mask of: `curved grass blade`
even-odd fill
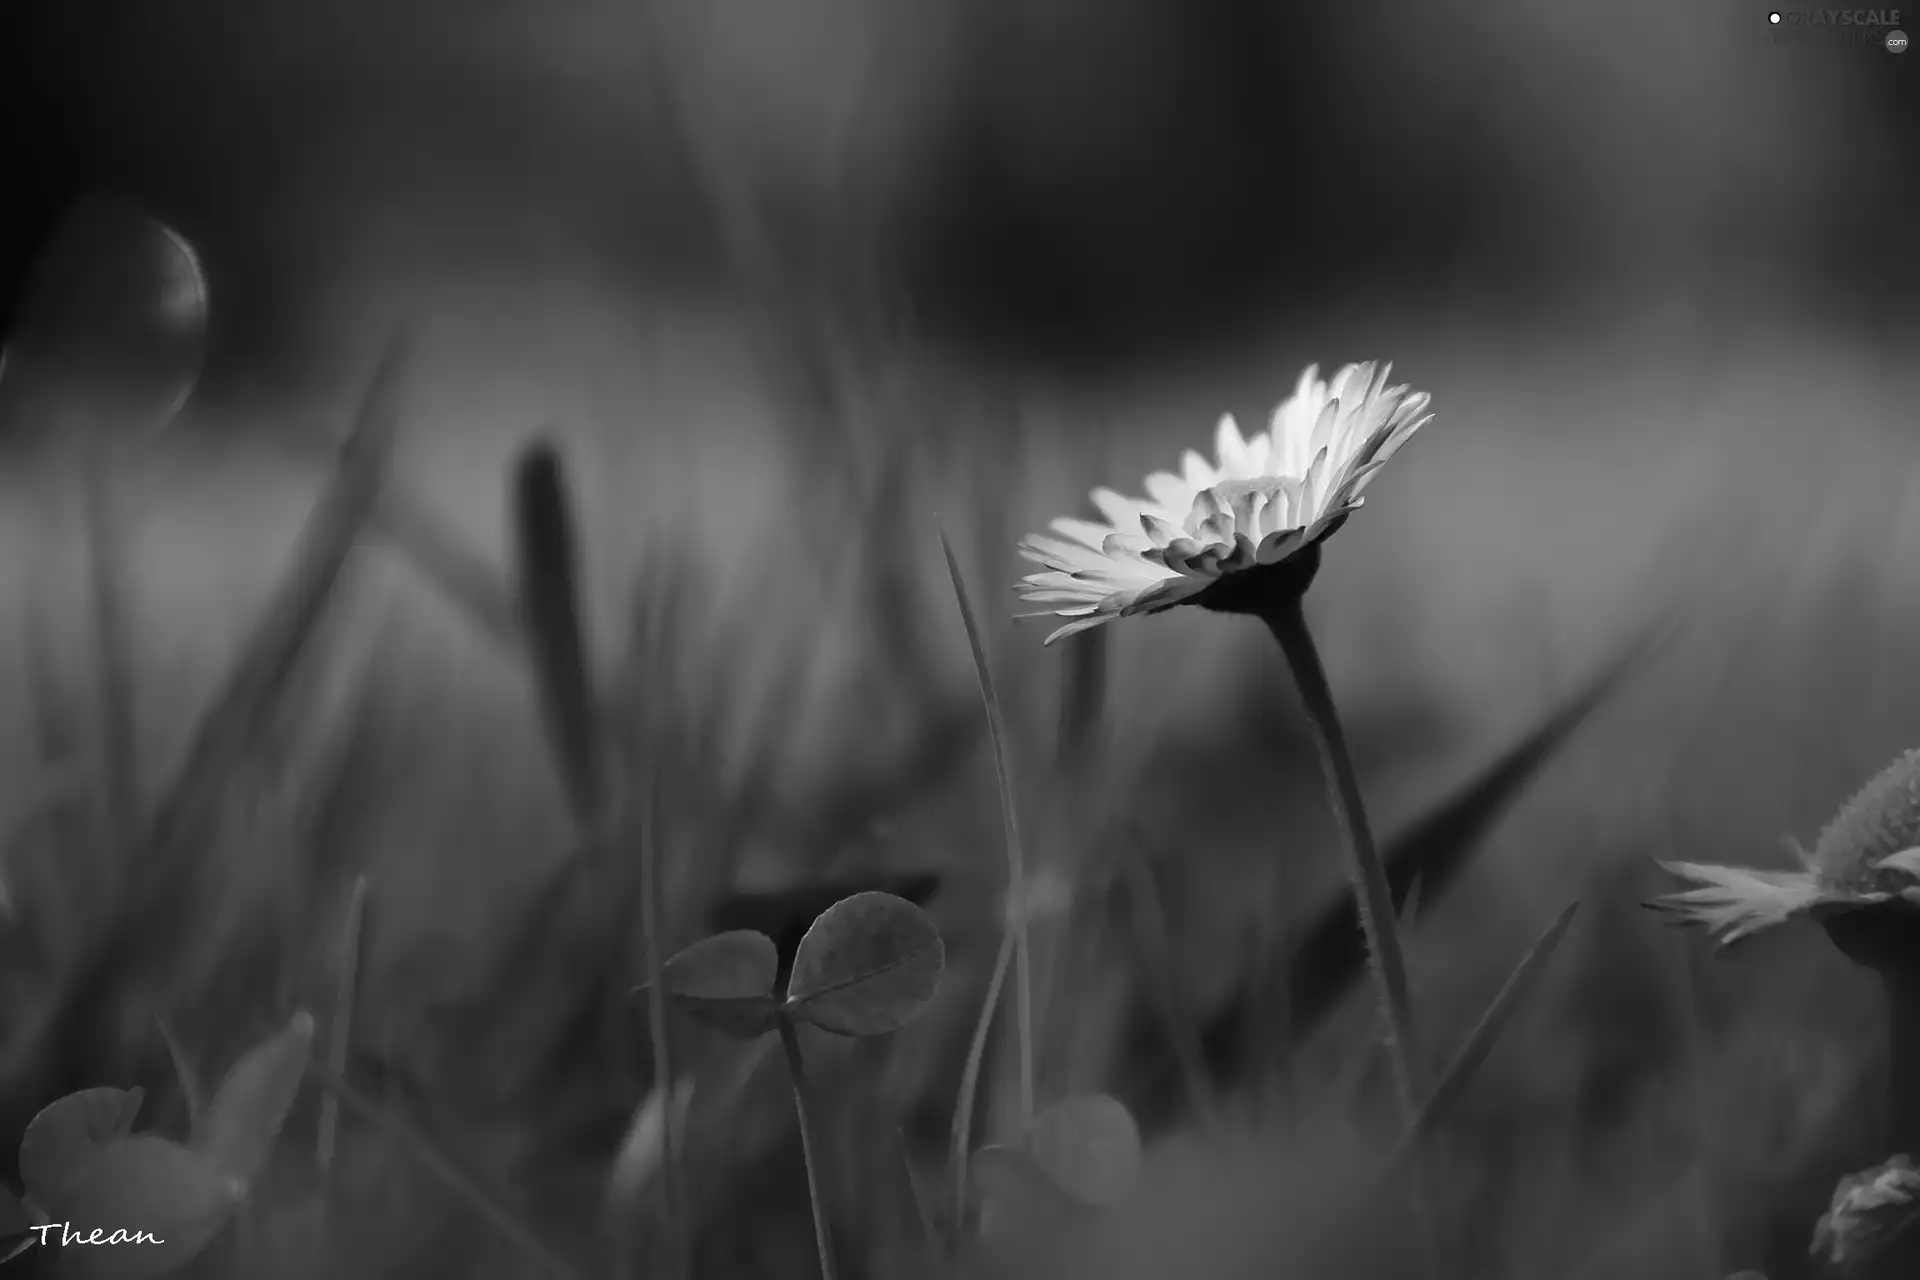
[[[939,530],[939,540],[957,602],[983,700],[1000,793],[1005,831],[1009,897],[1025,896],[1027,877],[1009,761],[1004,720],[976,619],[955,554],[944,530]],[[1031,961],[1026,912],[1011,912],[1008,927],[1013,942],[1021,1124],[1023,1128],[1031,1124],[1035,1112]],[[981,1017],[990,1022],[994,1011],[991,1001]]]
[[[73,971],[56,1038],[55,1053],[80,1051],[70,1041],[89,1034],[89,1020],[113,1005],[107,994],[128,974],[149,971],[151,957],[166,954],[193,917],[184,904],[194,885],[182,866],[213,832],[230,778],[257,750],[337,594],[338,585],[382,485],[399,424],[401,373],[409,346],[404,333],[387,345],[361,403],[355,426],[341,448],[334,470],[294,551],[293,564],[246,641],[240,657],[193,727],[184,755],[147,825],[140,854],[128,871],[128,894],[118,907],[118,926],[105,931],[105,941]]]
[[[525,645],[507,574],[472,547],[450,526],[432,513],[421,498],[395,486],[375,508],[371,528],[412,564],[417,572],[452,602],[504,654],[517,657]]]
[[[202,1126],[205,1107],[205,1096],[194,1061],[186,1052],[168,1021],[163,1016],[156,1016],[155,1023],[167,1052],[188,1113],[191,1128],[196,1131]]]
[[[309,1067],[309,1075],[360,1119],[387,1132],[416,1161],[493,1228],[507,1244],[518,1250],[539,1273],[553,1280],[582,1280],[574,1268],[552,1251],[505,1204],[401,1116],[368,1099],[344,1079],[318,1064]]]
[[[139,837],[143,811],[137,769],[137,734],[133,669],[129,641],[125,534],[116,519],[110,442],[95,432],[86,442],[81,496],[87,531],[88,570],[94,620],[97,713],[100,742],[100,798],[102,828],[114,861],[131,857]]]
[[[348,559],[367,522],[383,482],[399,423],[400,374],[408,346],[399,338],[386,349],[364,398],[355,428],[341,448],[333,474],[297,547],[293,564],[219,692],[197,722],[182,763],[154,815],[148,834],[149,860],[158,875],[178,846],[197,842],[234,767],[253,747],[333,600]]]
[[[1369,1187],[1351,1201],[1364,1212],[1373,1212],[1384,1202],[1396,1178],[1414,1167],[1414,1158],[1451,1112],[1528,993],[1532,990],[1572,924],[1580,904],[1578,900],[1566,907],[1523,955],[1460,1048],[1415,1117],[1382,1164]],[[1339,1215],[1308,1245],[1309,1259],[1331,1261],[1344,1247],[1356,1229],[1355,1215]]]
[[[332,1024],[329,1029],[327,1061],[332,1072],[344,1078],[352,1045],[370,880],[363,874],[355,878],[350,893],[343,932],[341,964],[337,981]],[[339,1124],[339,1102],[331,1092],[322,1092],[316,1144],[316,1164],[323,1178],[331,1178]]]
[[[594,694],[581,620],[577,584],[577,552],[572,507],[558,454],[550,442],[540,441],[527,448],[516,465],[513,480],[513,509],[519,601],[549,742],[582,839],[592,841],[600,835],[604,796],[600,738],[594,710]]]
[[[1566,907],[1520,959],[1455,1056],[1413,1123],[1397,1144],[1386,1163],[1383,1179],[1397,1173],[1420,1145],[1428,1139],[1453,1109],[1529,992],[1535,988],[1546,965],[1568,932],[1580,905],[1577,900]]]

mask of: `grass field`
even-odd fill
[[[903,1150],[932,1201],[944,1204],[946,1129],[996,943],[1006,864],[984,719],[935,528],[950,536],[986,632],[1029,855],[1072,890],[1034,925],[1038,1083],[1043,1098],[1103,1089],[1132,1107],[1147,1139],[1141,1174],[1123,1200],[962,1254],[968,1273],[1071,1277],[1421,1275],[1401,1196],[1368,1191],[1397,1134],[1364,983],[1269,1068],[1196,1043],[1342,884],[1331,818],[1286,670],[1254,624],[1188,610],[1114,625],[1097,685],[1012,612],[1018,536],[1207,442],[1220,411],[1257,423],[1307,364],[1389,357],[1438,411],[1334,541],[1309,606],[1376,822],[1389,838],[1471,781],[1651,627],[1665,636],[1511,795],[1478,805],[1469,863],[1407,930],[1417,1014],[1435,1065],[1450,1059],[1528,945],[1575,900],[1574,925],[1439,1131],[1440,1213],[1458,1275],[1513,1280],[1814,1275],[1806,1244],[1837,1176],[1878,1161],[1875,990],[1813,931],[1788,930],[1723,960],[1637,907],[1666,886],[1652,857],[1766,861],[1786,833],[1808,840],[1848,792],[1914,740],[1920,690],[1899,676],[1920,626],[1901,566],[1920,537],[1910,406],[1889,351],[1837,332],[1653,307],[1562,331],[1376,304],[1249,338],[1214,365],[1063,389],[904,360],[870,362],[813,399],[767,371],[727,317],[637,319],[590,293],[477,287],[410,298],[416,338],[394,381],[397,436],[380,499],[294,660],[264,667],[203,762],[187,838],[163,862],[129,835],[177,786],[188,740],[278,588],[372,369],[392,300],[364,299],[354,337],[299,399],[189,410],[171,432],[111,456],[108,537],[88,536],[78,449],[17,458],[0,482],[6,931],[0,1093],[9,1134],[61,1092],[98,1084],[147,1089],[141,1127],[183,1133],[187,1109],[156,1015],[209,1075],[303,1008],[333,1044],[355,878],[367,883],[344,1077],[353,1090],[326,1178],[315,1159],[326,1088],[304,1087],[247,1207],[192,1275],[533,1275],[521,1230],[578,1276],[671,1274],[660,1178],[611,1177],[630,1119],[650,1095],[638,825],[582,853],[514,609],[508,476],[523,445],[551,430],[574,500],[588,647],[621,795],[648,800],[667,952],[697,940],[725,892],[935,871],[948,972],[926,1017],[883,1040],[808,1042],[823,1113],[823,1184],[846,1276],[924,1275]],[[673,1023],[673,1060],[692,1088],[679,1143],[678,1229],[697,1238],[697,1277],[810,1275],[814,1262],[792,1100],[774,1053]],[[976,1141],[1003,1139],[1013,1121],[1014,1058],[1001,1016]],[[404,550],[427,528],[449,540],[439,580]],[[99,578],[120,621],[102,665]],[[484,1195],[456,1190],[431,1153],[444,1153]],[[75,985],[108,937],[131,941]]]

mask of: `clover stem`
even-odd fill
[[[796,1029],[791,1020],[783,1014],[776,1018],[779,1036],[784,1051],[795,1096],[797,1117],[822,1280],[837,1280],[837,1272],[818,1171],[816,1142],[811,1097]]]
[[[1416,1033],[1408,978],[1389,881],[1375,845],[1334,698],[1304,613],[1304,591],[1280,593],[1258,614],[1279,643],[1296,683],[1317,744],[1325,781],[1345,854],[1370,961],[1368,968],[1390,1031],[1388,1048],[1403,1125],[1411,1127],[1416,1122],[1425,1093],[1425,1071]],[[1433,1223],[1424,1193],[1416,1197],[1415,1210],[1429,1244],[1429,1262],[1435,1257]]]

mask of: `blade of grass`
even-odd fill
[[[275,708],[279,694],[306,653],[332,600],[351,552],[360,537],[381,486],[399,426],[400,375],[407,349],[405,339],[396,339],[385,351],[361,404],[356,427],[342,446],[334,473],[297,547],[292,567],[216,697],[198,721],[184,758],[149,825],[149,861],[161,875],[173,849],[196,841],[235,763],[247,754]]]
[[[672,1067],[665,996],[662,893],[665,881],[657,841],[657,779],[650,775],[637,821],[641,864],[641,901],[645,972],[649,983],[646,1001],[654,1077],[653,1089],[666,1099],[673,1097]],[[691,1257],[682,1214],[683,1195],[674,1110],[669,1106],[662,1122],[662,1204],[669,1238],[667,1279],[676,1280],[685,1274]]]
[[[931,1206],[914,1165],[906,1133],[902,1127],[896,1126],[894,1130],[896,1148],[900,1161],[905,1185],[919,1230],[921,1243],[931,1249],[938,1246],[940,1236]]]
[[[1022,902],[1027,891],[1027,874],[1018,825],[1016,804],[1007,752],[1004,720],[976,620],[953,548],[942,528],[939,539],[967,639],[984,704],[999,790],[1005,830],[1009,901]],[[1023,1129],[1032,1122],[1035,1113],[1031,967],[1026,910],[1013,911],[1009,925],[1014,944],[1020,1099],[1020,1112]]]
[[[475,548],[449,522],[437,514],[421,492],[400,476],[390,476],[378,497],[368,523],[368,533],[384,543],[459,610],[505,657],[519,660],[524,643],[508,573]],[[313,446],[310,431],[286,436],[294,460],[304,463],[325,459]]]
[[[580,613],[576,541],[572,505],[560,459],[552,443],[541,439],[526,449],[516,464],[513,481],[513,511],[519,603],[548,738],[582,840],[591,844],[604,836],[604,780],[594,690]]]
[[[93,610],[100,767],[101,827],[111,853],[110,860],[116,864],[132,855],[139,835],[142,812],[138,774],[134,684],[127,611],[126,542],[117,521],[111,443],[96,433],[88,440],[83,462],[82,501],[87,529],[88,568]]]
[[[356,877],[352,885],[343,929],[341,967],[337,979],[332,1025],[330,1029],[327,1062],[332,1073],[344,1079],[348,1064],[353,1036],[370,880],[363,874]],[[339,1101],[332,1093],[324,1093],[321,1099],[316,1146],[316,1162],[323,1180],[331,1181],[338,1132]]]
[[[191,1130],[198,1134],[205,1107],[205,1095],[192,1059],[185,1051],[169,1022],[163,1017],[156,1015],[155,1023],[167,1052],[188,1113]]]
[[[131,973],[154,980],[166,971],[156,959],[168,955],[196,918],[187,905],[197,886],[186,865],[193,852],[211,840],[231,778],[251,759],[277,714],[337,593],[337,587],[381,486],[399,424],[400,375],[408,345],[403,334],[387,345],[360,405],[355,426],[342,446],[334,471],[294,551],[293,564],[243,646],[240,657],[194,725],[182,760],[147,823],[140,855],[129,869],[127,896],[116,908],[115,926],[69,976],[56,1052],[77,1052],[73,1039],[89,1035],[90,1021],[112,1006],[108,993]]]
[[[379,1128],[493,1229],[503,1241],[518,1251],[538,1272],[552,1280],[583,1280],[576,1271],[554,1252],[499,1199],[405,1119],[369,1099],[328,1068],[313,1063],[308,1075],[361,1121]]]
[[[1002,933],[980,1012],[973,1029],[963,1066],[960,1085],[952,1122],[949,1154],[950,1182],[952,1188],[950,1241],[957,1245],[964,1235],[966,1219],[967,1183],[974,1117],[986,1045],[1015,949],[1015,934],[1011,928]]]
[[[1219,1109],[1197,1031],[1178,998],[1172,973],[1173,956],[1160,891],[1145,856],[1136,844],[1123,857],[1122,873],[1133,905],[1132,912],[1142,969],[1146,975],[1153,1002],[1162,1023],[1194,1115],[1209,1127],[1217,1120]]]
[[[1535,988],[1546,965],[1569,930],[1580,905],[1577,900],[1566,907],[1520,959],[1455,1056],[1416,1117],[1385,1162],[1382,1183],[1394,1177],[1407,1165],[1418,1148],[1430,1139],[1459,1100],[1529,992]]]

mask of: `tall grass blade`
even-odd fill
[[[88,440],[83,463],[82,493],[94,627],[102,830],[114,863],[132,856],[143,820],[137,764],[137,733],[134,684],[129,632],[125,537],[117,522],[110,442],[96,435]]]
[[[1361,1213],[1374,1213],[1383,1204],[1397,1178],[1415,1167],[1416,1157],[1450,1114],[1527,995],[1533,989],[1571,925],[1580,905],[1578,901],[1567,906],[1524,954],[1460,1048],[1415,1117],[1382,1164],[1365,1192],[1353,1198]],[[1308,1246],[1313,1258],[1331,1260],[1344,1249],[1355,1228],[1355,1215],[1341,1215]],[[1377,1046],[1370,1042],[1351,1070],[1354,1078],[1364,1074]]]
[[[317,1083],[360,1120],[380,1129],[482,1219],[548,1280],[584,1280],[578,1272],[549,1248],[510,1208],[400,1115],[394,1114],[365,1096],[331,1070],[314,1063],[308,1070]]]
[[[1123,855],[1121,871],[1132,909],[1130,914],[1150,997],[1174,1056],[1191,1112],[1205,1124],[1211,1124],[1220,1112],[1196,1028],[1178,996],[1172,972],[1173,952],[1160,892],[1149,863],[1137,847]]]
[[[506,656],[518,656],[524,642],[507,574],[472,547],[445,522],[433,514],[422,499],[397,487],[386,495],[375,510],[373,529],[404,557],[424,579],[457,606],[478,631]]]
[[[949,1158],[952,1240],[956,1242],[963,1236],[966,1221],[967,1187],[974,1119],[986,1046],[1015,949],[1015,933],[1010,929],[1003,932],[983,999],[981,1011],[975,1023],[964,1062],[951,1128]]]
[[[664,968],[666,951],[663,933],[665,913],[662,897],[665,881],[658,840],[656,779],[650,776],[642,786],[640,811],[635,815],[641,863],[641,900],[645,971],[648,984],[646,1001],[655,1095],[665,1100],[660,1132],[662,1206],[668,1234],[667,1280],[676,1280],[685,1274],[690,1253],[683,1214],[684,1198],[676,1128],[677,1120],[671,1100],[675,1096],[666,1008]]]
[[[1446,1118],[1496,1044],[1527,994],[1536,987],[1545,967],[1570,928],[1580,905],[1578,901],[1568,905],[1524,954],[1452,1060],[1416,1118],[1388,1158],[1383,1179],[1396,1175]]]
[[[334,1075],[344,1078],[352,1048],[369,890],[369,878],[362,873],[352,884],[343,930],[341,964],[337,979],[326,1061]],[[330,1092],[322,1092],[316,1144],[316,1163],[323,1179],[331,1179],[338,1136],[339,1100]]]
[[[182,763],[154,815],[148,835],[149,866],[162,875],[172,851],[201,837],[226,780],[268,722],[334,597],[351,551],[359,540],[380,491],[399,426],[400,375],[406,351],[404,339],[388,346],[364,397],[355,428],[342,447],[332,476],[294,554],[294,563],[216,697],[198,721]]]
[[[602,835],[604,795],[600,735],[578,596],[576,539],[572,507],[559,456],[550,442],[540,441],[529,447],[517,462],[513,479],[513,516],[519,601],[547,734],[581,839],[591,842]]]
[[[983,699],[999,789],[1004,822],[1008,868],[1008,900],[1024,904],[1028,890],[1028,879],[1020,836],[1003,717],[974,612],[965,587],[964,578],[946,534],[941,529],[939,537]],[[1026,910],[1013,910],[1008,925],[1014,944],[1020,1111],[1023,1128],[1032,1121],[1035,1111],[1031,964]]]
[[[111,1007],[109,992],[130,974],[157,975],[153,961],[192,926],[190,858],[215,832],[230,781],[255,754],[272,725],[324,619],[383,482],[399,423],[401,373],[408,344],[402,335],[387,346],[361,402],[355,426],[341,448],[334,471],[294,551],[293,564],[245,642],[239,658],[192,729],[184,756],[151,815],[114,926],[69,977],[56,1054],[85,1052],[75,1042]]]
[[[191,1129],[196,1132],[200,1129],[206,1105],[206,1097],[197,1069],[191,1056],[187,1053],[166,1018],[156,1016],[155,1025],[166,1049],[189,1117]]]

